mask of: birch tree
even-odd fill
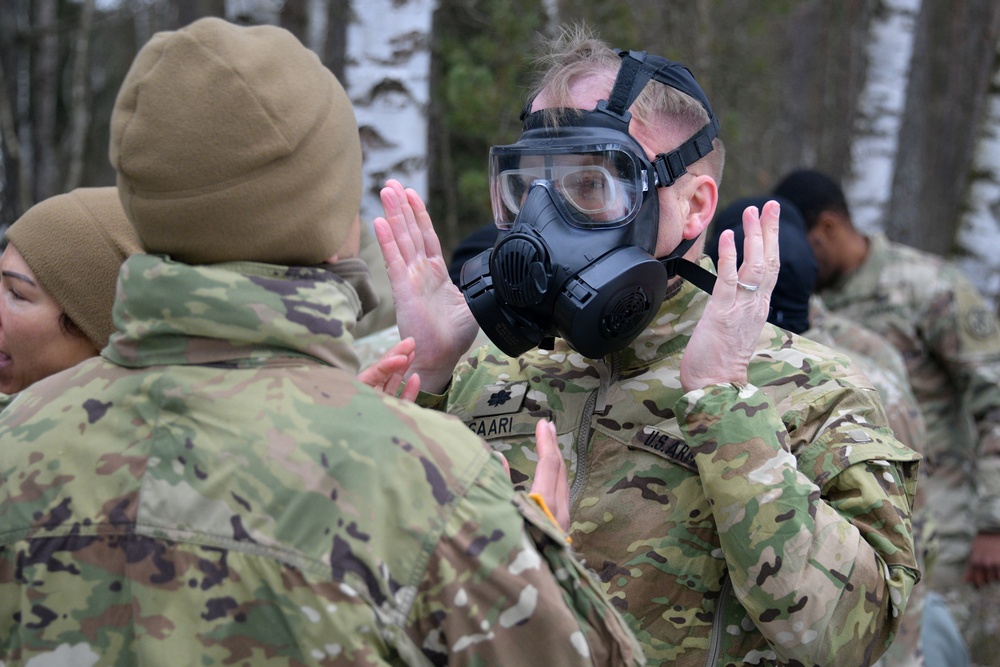
[[[885,231],[894,240],[948,257],[954,253],[963,194],[966,189],[974,153],[977,131],[985,114],[987,93],[993,70],[996,42],[1000,33],[1000,4],[993,0],[966,0],[960,3],[923,2],[916,32],[919,48],[914,50],[907,96],[907,109],[902,125]]]
[[[364,157],[362,220],[367,224],[382,211],[379,193],[388,177],[396,178],[425,195],[427,191],[427,113],[429,97],[430,55],[430,35],[435,0],[366,0],[352,3],[354,18],[349,24],[347,34],[347,60],[344,74],[347,89],[353,103],[362,138]]]
[[[870,30],[870,39],[867,51],[867,78],[858,103],[854,138],[851,144],[851,171],[844,185],[845,195],[850,203],[854,224],[864,232],[876,231],[881,223],[890,198],[900,131],[905,105],[914,40],[914,27],[922,0],[882,0],[882,12],[876,12]]]
[[[975,156],[958,237],[958,246],[962,256],[960,262],[967,274],[983,292],[996,303],[1000,303],[1000,201],[1000,39],[996,45],[997,53],[986,115],[978,136]]]

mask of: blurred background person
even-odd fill
[[[44,200],[31,208],[6,231],[7,244],[0,259],[0,392],[6,395],[4,405],[17,393],[33,383],[96,355],[106,346],[113,330],[112,311],[119,268],[124,259],[141,250],[138,237],[124,214],[116,187],[82,188]]]
[[[997,664],[996,637],[1000,629],[1000,388],[1000,329],[993,311],[962,271],[942,258],[887,239],[883,233],[862,234],[855,226],[843,190],[833,178],[817,170],[801,169],[788,174],[774,189],[774,194],[791,200],[802,214],[818,266],[817,290],[828,308],[883,335],[904,355],[909,381],[927,425],[927,503],[948,520],[939,526],[940,556],[926,584],[945,595],[968,644],[974,664]]]
[[[148,254],[132,255],[120,269],[114,334],[101,355],[28,387],[0,420],[0,466],[6,481],[0,500],[0,662],[154,664],[409,665],[452,664],[641,665],[642,653],[620,617],[570,551],[566,536],[533,500],[514,490],[500,463],[462,423],[369,388],[357,380],[351,330],[374,302],[368,270],[360,253],[361,142],[352,106],[339,81],[290,32],[273,26],[241,27],[211,17],[154,37],[136,57],[115,103],[109,151],[122,203]],[[550,423],[537,420],[539,447],[561,464]],[[565,469],[557,466],[548,479],[566,495]]]
[[[792,202],[782,197],[752,196],[734,202],[720,211],[713,222],[713,232],[705,252],[717,262],[720,232],[730,228],[734,232],[738,256],[742,260],[742,211],[748,206],[761,206],[769,199],[776,199],[782,205],[779,239],[781,264],[767,321],[849,355],[879,392],[891,427],[901,442],[922,454],[926,448],[926,428],[919,405],[910,388],[903,356],[885,338],[849,319],[828,311],[819,297],[814,294],[818,266],[808,241],[803,217]],[[914,539],[923,580],[913,588],[898,635],[878,664],[882,667],[958,667],[969,664],[968,651],[953,619],[939,595],[929,592],[926,581],[937,557],[938,545],[937,528],[939,517],[926,503],[926,472],[921,468],[913,514]]]

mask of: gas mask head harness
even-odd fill
[[[530,100],[522,113],[523,133],[515,144],[491,147],[489,162],[491,195],[495,223],[501,232],[494,247],[469,260],[462,268],[459,286],[482,330],[505,353],[514,357],[557,335],[575,350],[588,358],[599,358],[628,346],[652,320],[665,297],[668,280],[677,274],[710,291],[715,276],[681,257],[696,240],[685,240],[662,261],[654,257],[659,221],[657,188],[671,186],[691,164],[709,153],[720,128],[705,95],[688,69],[675,62],[641,52],[617,50],[623,60],[608,100],[600,100],[594,110],[562,109],[558,127],[546,126],[543,111],[530,113]],[[656,156],[652,163],[629,131],[629,108],[651,79],[679,90],[699,101],[708,114],[709,122],[674,151]]]

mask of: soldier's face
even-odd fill
[[[819,291],[836,283],[840,276],[836,259],[836,250],[827,236],[821,233],[817,227],[808,233],[807,238],[817,263],[817,273],[815,291]]]
[[[54,299],[43,289],[21,255],[12,245],[8,245],[0,259],[0,392],[12,394],[47,376],[71,367],[98,353],[88,339],[65,330],[60,323],[61,309]]]
[[[702,232],[686,225],[692,208],[692,197],[699,182],[691,172],[682,176],[670,187],[657,188],[659,210],[658,233],[654,256],[660,258],[665,257],[683,241],[686,227],[691,234]],[[652,127],[633,117],[629,127],[629,132],[646,153],[646,158],[653,161],[657,154],[669,152],[684,142],[691,133],[667,122]],[[611,92],[616,72],[577,77],[570,86],[568,98],[563,106],[580,109],[594,109],[600,99],[606,99]],[[558,105],[549,97],[548,90],[543,89],[533,101],[532,112]],[[701,251],[699,247],[690,254],[695,256]],[[711,219],[711,213],[705,219],[706,226]]]

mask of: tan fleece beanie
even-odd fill
[[[98,350],[106,346],[113,330],[112,311],[120,265],[129,255],[142,252],[138,237],[124,213],[115,187],[82,188],[44,200],[26,211],[6,232],[7,239],[22,256],[42,287],[80,328]]]
[[[332,73],[288,31],[274,26],[240,27],[217,18],[205,18],[174,32],[158,32],[138,53],[119,91],[111,119],[110,159],[118,174],[117,184],[123,205],[148,252],[167,255],[191,265],[246,260],[286,265],[317,265],[339,250],[361,205],[361,147],[354,111],[344,90]]]

